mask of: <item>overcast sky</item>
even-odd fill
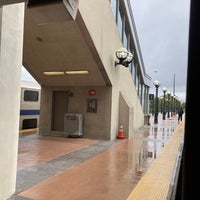
[[[150,91],[151,93],[155,93],[155,88],[153,84],[153,80],[158,80],[161,84],[159,88],[159,94],[163,95],[162,88],[165,87],[173,94],[175,88],[175,95],[179,97],[180,101],[185,102],[186,94],[187,70],[188,47],[189,27],[190,0],[175,0],[171,1],[167,0],[131,0],[134,18],[143,58],[144,63],[147,74],[152,77],[152,81]]]

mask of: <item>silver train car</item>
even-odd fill
[[[39,124],[40,108],[40,102],[41,90],[40,85],[34,82],[29,82],[23,81],[21,85],[21,92],[20,107],[20,111],[19,130],[35,129],[38,128]]]

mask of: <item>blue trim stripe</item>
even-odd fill
[[[20,110],[20,115],[39,115],[40,114],[40,110]]]

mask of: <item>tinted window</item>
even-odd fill
[[[22,129],[28,129],[33,128],[37,128],[37,119],[24,119],[23,122]]]
[[[24,101],[28,101],[37,102],[39,97],[39,92],[37,91],[25,90],[24,93]]]

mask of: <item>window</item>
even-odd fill
[[[130,51],[130,49],[128,45],[128,36],[127,32],[124,32],[123,39],[123,44],[125,48],[129,51]]]
[[[117,20],[118,30],[120,35],[121,41],[123,38],[122,39],[123,31],[123,18],[122,11],[121,8],[119,13],[118,11],[118,22]]]
[[[37,91],[25,90],[24,93],[24,101],[26,101],[37,102],[39,99],[39,92]]]
[[[111,5],[112,11],[114,15],[115,21],[117,18],[117,1],[115,0],[111,0]]]
[[[37,128],[37,119],[35,118],[33,119],[24,119],[23,122],[22,129],[28,129],[33,128]]]

